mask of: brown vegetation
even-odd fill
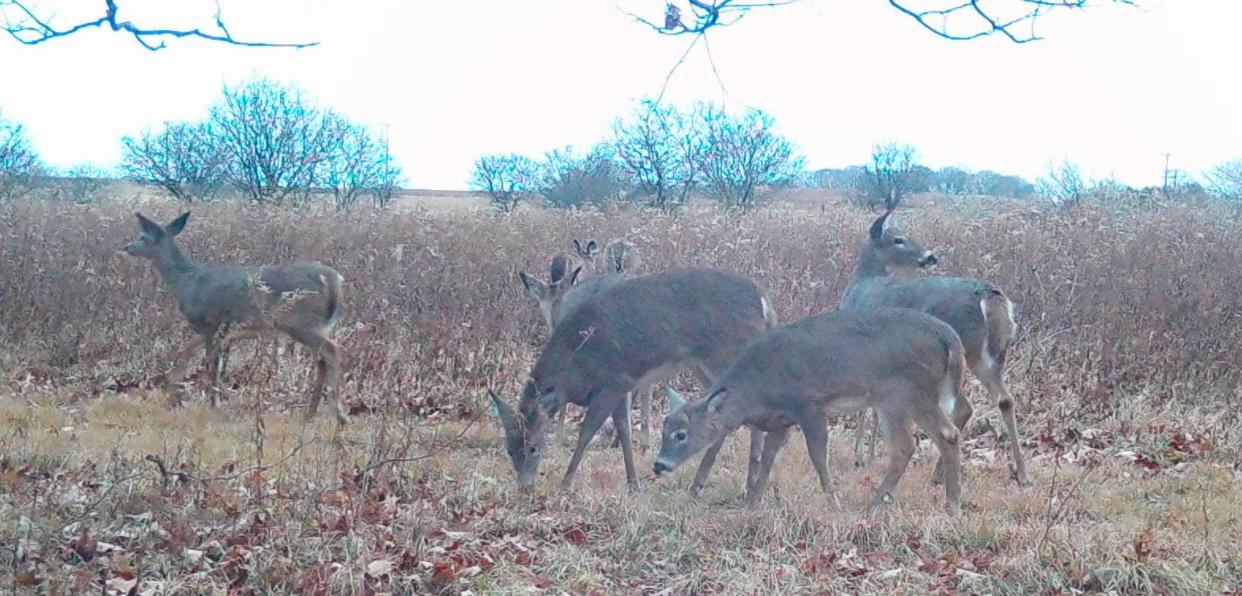
[[[942,273],[970,274],[997,282],[1017,302],[1021,332],[1009,360],[1010,389],[1018,401],[1033,488],[1016,490],[988,422],[975,423],[963,447],[963,480],[969,495],[962,518],[945,518],[932,498],[926,441],[900,490],[904,496],[879,519],[857,517],[881,470],[846,471],[847,433],[834,433],[832,466],[843,492],[844,510],[827,510],[798,449],[773,471],[774,495],[756,512],[737,506],[744,450],[730,443],[713,484],[697,502],[685,495],[686,474],[644,482],[643,493],[627,496],[618,453],[600,449],[586,457],[576,495],[561,497],[550,489],[569,457],[563,446],[549,455],[540,495],[519,496],[487,404],[487,387],[513,395],[538,351],[544,326],[515,273],[540,269],[574,237],[627,238],[641,250],[647,272],[682,265],[713,265],[751,275],[766,288],[784,322],[836,307],[871,214],[844,207],[762,209],[743,217],[700,209],[674,216],[615,212],[437,215],[422,213],[293,214],[216,204],[194,209],[195,225],[179,239],[197,261],[258,264],[317,259],[344,274],[349,306],[335,336],[347,355],[340,395],[356,422],[338,435],[331,421],[305,423],[293,412],[313,378],[301,361],[273,342],[238,345],[230,359],[224,404],[210,411],[201,392],[188,408],[170,413],[160,386],[174,348],[187,334],[171,297],[147,264],[116,254],[135,229],[133,206],[8,203],[0,209],[0,540],[0,590],[134,593],[275,592],[508,592],[534,588],[575,593],[856,591],[1021,593],[1111,589],[1121,592],[1217,593],[1242,587],[1237,452],[1242,243],[1235,241],[1238,215],[1225,209],[1180,207],[1113,212],[1081,205],[1071,210],[940,205],[907,212],[906,228],[938,252]],[[978,419],[996,421],[996,408],[974,387]],[[160,220],[172,219],[178,207],[148,204],[142,211]]]

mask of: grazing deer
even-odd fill
[[[862,249],[854,277],[846,291],[841,306],[842,310],[884,307],[907,307],[927,313],[947,323],[961,337],[968,367],[997,402],[1006,426],[1017,482],[1023,486],[1028,484],[1017,428],[1013,400],[1002,380],[1006,356],[1017,330],[1014,304],[998,287],[979,279],[955,277],[887,277],[892,272],[933,266],[938,261],[932,252],[902,232],[889,211],[874,221]],[[955,417],[961,429],[970,416],[970,411],[961,411]],[[858,431],[861,436],[863,424],[861,419]]]
[[[584,261],[575,262],[571,257],[563,254],[554,255],[549,272],[549,281],[545,283],[523,272],[518,273],[524,287],[538,302],[550,335],[560,321],[581,304],[603,291],[628,278],[641,263],[638,250],[631,244],[622,240],[611,241],[604,250],[604,265],[600,265],[592,259],[599,253],[597,242],[591,240],[584,244],[574,239],[575,250]],[[649,451],[651,440],[652,386],[639,386],[637,390],[640,408],[641,424],[640,447],[643,452]],[[591,263],[596,273],[583,280],[581,274],[585,263]],[[620,440],[618,434],[616,446]]]
[[[122,248],[127,254],[152,260],[165,285],[176,295],[179,310],[196,335],[174,355],[177,365],[167,378],[173,407],[180,405],[182,395],[179,385],[187,375],[191,359],[200,347],[205,347],[208,374],[213,390],[218,380],[220,360],[220,332],[226,328],[239,332],[238,336],[251,338],[274,331],[283,332],[318,357],[316,381],[306,418],[315,416],[325,389],[335,396],[340,374],[340,349],[329,337],[339,317],[342,306],[342,277],[333,269],[318,263],[255,267],[223,265],[211,266],[193,263],[181,250],[174,239],[185,227],[190,214],[186,212],[166,226],[161,226],[141,214],[136,214],[142,234]],[[339,423],[344,424],[349,420],[337,399],[336,414]],[[216,393],[212,391],[211,404],[216,406]]]
[[[777,321],[765,295],[753,281],[737,274],[705,269],[691,269],[632,278],[615,285],[574,309],[557,325],[530,374],[516,410],[493,393],[492,399],[505,435],[506,449],[522,489],[530,489],[535,483],[552,417],[569,403],[587,408],[575,449],[562,481],[562,489],[569,488],[587,447],[606,419],[611,416],[620,439],[628,485],[637,487],[630,435],[628,394],[639,386],[649,386],[687,366],[693,367],[710,382],[718,378],[752,338]],[[763,434],[752,433],[751,455],[757,457]],[[714,445],[709,453],[713,458],[721,445]],[[711,469],[706,455],[703,462]]]
[[[665,418],[660,452],[653,469],[658,476],[671,471],[700,450],[719,443],[742,424],[767,431],[759,467],[745,497],[750,505],[759,501],[777,454],[795,423],[802,429],[810,457],[825,493],[836,501],[827,463],[827,411],[872,408],[886,421],[890,451],[889,467],[871,506],[888,502],[914,451],[912,420],[935,441],[941,455],[937,470],[944,478],[949,513],[960,511],[960,463],[959,434],[951,419],[960,396],[964,352],[958,336],[946,323],[911,309],[876,309],[823,314],[765,332],[751,343],[727,372],[709,389],[704,398],[679,407]]]

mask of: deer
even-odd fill
[[[629,419],[629,396],[638,386],[649,386],[691,366],[707,383],[719,378],[751,338],[778,322],[767,298],[755,282],[741,275],[710,269],[686,269],[637,277],[622,281],[575,308],[558,323],[530,373],[516,408],[494,393],[490,395],[504,435],[504,444],[521,490],[529,491],[535,484],[553,417],[571,403],[586,409],[574,451],[560,485],[568,491],[588,445],[608,417],[612,419],[620,440],[628,487],[637,491],[638,477],[633,461]],[[753,472],[764,435],[752,430],[749,466]],[[711,446],[700,467],[703,481],[722,445]]]
[[[759,502],[775,460],[794,425],[801,428],[811,460],[831,506],[838,501],[828,469],[827,412],[874,409],[886,423],[890,456],[887,471],[868,509],[892,502],[895,489],[914,452],[913,423],[923,429],[937,445],[940,456],[935,475],[946,485],[946,511],[953,516],[960,511],[960,434],[952,419],[962,395],[963,344],[950,326],[930,316],[910,309],[886,308],[826,313],[762,332],[742,353],[734,364],[697,400],[687,403],[678,398],[674,410],[664,419],[659,453],[653,467],[657,477],[668,474],[700,450],[717,444],[743,424],[766,432],[758,470],[749,480],[744,502],[752,506]]]
[[[620,239],[609,242],[602,251],[602,259],[598,257],[600,253],[597,242],[592,239],[584,243],[574,238],[573,243],[578,256],[583,262],[591,264],[597,274],[622,274],[636,270],[641,264],[641,256],[635,247],[627,241]]]
[[[217,405],[216,386],[219,380],[221,331],[240,339],[256,338],[278,332],[303,345],[317,358],[317,375],[306,417],[308,421],[315,416],[325,391],[335,397],[337,422],[341,425],[348,423],[348,416],[335,396],[340,376],[341,349],[330,337],[340,317],[343,304],[343,277],[333,269],[317,262],[305,262],[281,266],[202,265],[191,261],[177,244],[176,239],[186,226],[191,213],[185,212],[164,227],[136,212],[141,234],[123,246],[123,253],[151,261],[167,289],[175,295],[179,310],[194,334],[174,355],[175,367],[166,378],[171,407],[181,406],[183,395],[180,385],[188,375],[191,359],[200,348],[205,349],[212,407]]]
[[[526,290],[538,301],[549,335],[554,331],[556,324],[579,305],[599,293],[628,278],[641,263],[641,257],[636,247],[623,240],[614,240],[607,245],[603,252],[603,265],[593,259],[600,253],[595,239],[583,243],[576,239],[573,242],[578,260],[562,253],[554,256],[549,267],[549,281],[545,283],[524,272],[519,272],[519,278]],[[650,449],[651,437],[652,386],[640,386],[637,391],[639,401],[641,421],[640,449],[645,453]],[[591,264],[596,273],[583,280],[581,274],[586,264]],[[619,446],[619,437],[613,446]]]
[[[997,285],[979,279],[963,277],[889,277],[893,273],[931,267],[937,265],[937,257],[928,249],[900,229],[890,210],[877,218],[870,226],[867,238],[861,248],[855,273],[844,295],[840,309],[851,310],[884,307],[906,307],[922,311],[947,323],[959,336],[964,347],[967,366],[996,402],[1004,420],[1017,483],[1021,486],[1029,485],[1018,434],[1014,401],[1003,380],[1006,356],[1017,333],[1015,305]],[[856,451],[863,432],[864,419],[860,418],[855,445]],[[962,430],[970,412],[964,411],[956,414]],[[872,454],[875,445],[873,429]]]

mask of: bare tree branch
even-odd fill
[[[28,0],[0,0],[0,16],[3,20],[5,30],[13,39],[25,45],[37,45],[55,39],[67,37],[86,29],[107,27],[113,31],[132,35],[136,41],[146,49],[153,51],[164,49],[168,38],[191,38],[247,47],[290,48],[304,48],[316,46],[319,42],[284,43],[240,40],[234,37],[227,27],[217,1],[214,23],[217,31],[206,31],[200,28],[186,29],[139,26],[130,21],[118,19],[118,8],[116,0],[103,0],[103,14],[97,18],[62,27],[52,26],[50,17],[41,17]]]
[[[750,11],[756,9],[777,7],[795,3],[800,0],[780,0],[768,2],[742,2],[735,0],[686,0],[686,6],[690,9],[691,23],[687,25],[683,18],[683,9],[673,2],[667,2],[662,25],[639,16],[627,12],[635,20],[650,27],[660,33],[666,35],[701,34],[712,28],[732,25],[742,18]]]
[[[1085,9],[1107,3],[1137,6],[1137,0],[993,0],[985,6],[982,0],[888,0],[891,6],[913,19],[923,28],[940,37],[955,41],[968,41],[996,34],[1000,34],[1014,43],[1021,44],[1042,39],[1035,31],[1036,21],[1046,14],[1059,9]],[[771,8],[792,4],[799,0],[789,0],[766,2],[743,2],[735,0],[684,0],[681,5],[670,0],[666,5],[662,24],[631,14],[632,18],[664,35],[700,35],[713,28],[732,25],[755,9]],[[683,17],[688,14],[689,22]]]

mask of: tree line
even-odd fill
[[[136,182],[158,186],[177,199],[189,203],[209,201],[228,193],[255,203],[300,206],[314,199],[328,199],[339,210],[351,209],[367,199],[382,207],[395,197],[403,181],[402,170],[388,150],[387,139],[338,112],[315,104],[298,88],[266,79],[255,79],[237,86],[225,86],[222,95],[202,121],[166,122],[162,127],[122,138],[122,157],[116,173]],[[102,169],[79,167],[60,174],[46,166],[34,150],[22,126],[0,118],[0,200],[20,198],[40,189],[60,188],[85,179],[97,180],[107,175]],[[90,202],[92,196],[70,192],[75,201]],[[55,182],[57,173],[66,180]]]
[[[671,105],[647,99],[613,122],[608,137],[583,152],[567,145],[534,157],[517,154],[487,154],[476,159],[468,185],[486,194],[497,209],[512,213],[522,201],[537,199],[552,207],[574,207],[624,201],[672,212],[700,195],[733,209],[750,210],[781,188],[804,187],[839,190],[851,203],[866,207],[894,207],[912,193],[1047,198],[1062,205],[1097,199],[1123,202],[1200,197],[1242,202],[1242,159],[1221,164],[1195,179],[1184,175],[1161,187],[1134,190],[1112,180],[1086,180],[1072,161],[1050,166],[1046,175],[1033,183],[1018,176],[952,167],[932,169],[920,164],[915,147],[894,141],[875,144],[866,164],[808,171],[794,144],[780,132],[773,117],[760,110],[731,111],[714,104]],[[116,172],[129,179],[158,187],[187,204],[237,195],[255,203],[297,207],[319,200],[346,211],[368,201],[382,208],[396,196],[403,182],[402,169],[388,151],[387,138],[336,111],[316,104],[296,87],[261,78],[225,88],[202,121],[173,122],[122,139],[122,157]],[[108,172],[85,164],[61,172],[47,166],[35,151],[23,126],[0,115],[0,202],[30,195],[89,203],[104,197]]]

